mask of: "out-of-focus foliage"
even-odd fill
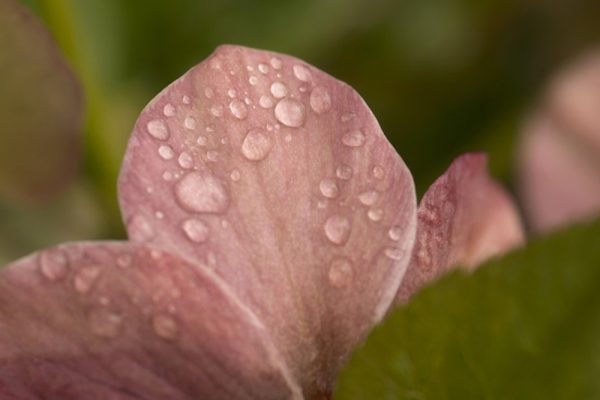
[[[600,220],[591,225],[575,228],[529,246],[525,249],[482,267],[472,276],[453,274],[417,295],[409,305],[396,311],[372,333],[364,346],[355,353],[349,366],[342,374],[336,399],[595,399],[600,397],[600,295],[600,248],[595,244],[600,234]]]

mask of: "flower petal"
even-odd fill
[[[200,261],[211,267],[264,322],[308,396],[329,392],[336,372],[354,346],[384,314],[393,299],[409,259],[416,228],[416,202],[412,178],[405,165],[385,137],[371,111],[352,88],[300,60],[285,55],[233,46],[224,46],[158,95],[141,114],[131,139],[119,182],[121,206],[132,240],[158,243],[190,260]],[[392,239],[388,232],[392,227],[396,234]]]
[[[118,399],[146,398],[193,399],[199,398],[222,399],[276,399],[293,397],[293,387],[286,383],[286,371],[280,367],[281,363],[262,326],[207,272],[168,254],[139,245],[116,243],[80,243],[49,249],[16,262],[0,272],[0,398],[89,399],[103,398]]]
[[[501,254],[523,243],[524,235],[519,215],[511,199],[501,186],[490,178],[486,166],[486,155],[474,153],[462,155],[453,162],[445,173],[434,182],[425,194],[419,206],[417,236],[412,259],[397,295],[397,303],[404,303],[418,290],[454,267],[461,266],[472,269],[488,258]]]

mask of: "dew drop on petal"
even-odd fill
[[[182,98],[182,102],[187,105],[189,105],[191,102],[191,100],[189,96],[185,95]]]
[[[384,178],[385,174],[385,173],[384,169],[380,166],[374,166],[372,170],[373,177],[376,179],[380,180]]]
[[[377,201],[379,196],[378,192],[377,192],[373,190],[369,190],[364,192],[363,192],[358,195],[358,198],[361,203],[362,204],[366,206],[372,206]]]
[[[278,70],[281,69],[283,64],[281,59],[277,58],[278,57],[273,57],[272,59],[271,57],[270,63],[273,68]]]
[[[351,227],[350,223],[348,219],[342,216],[338,215],[331,215],[326,221],[324,225],[324,231],[326,236],[331,242],[335,244],[340,245],[344,244],[348,239],[350,232]]]
[[[248,80],[251,85],[255,86],[258,82],[258,78],[255,76],[250,76]]]
[[[306,67],[302,65],[294,65],[293,68],[293,72],[296,78],[301,81],[306,82],[310,81],[311,79],[311,74],[310,70]]]
[[[218,159],[218,152],[215,150],[209,150],[208,152],[207,150],[206,156],[207,160],[214,162],[216,162]]]
[[[404,255],[404,251],[400,248],[389,247],[384,250],[384,254],[389,258],[394,260],[398,260],[402,259]]]
[[[342,137],[342,143],[349,147],[358,147],[362,146],[365,142],[366,138],[363,132],[359,130],[353,130],[345,133]]]
[[[208,141],[207,137],[203,135],[199,135],[196,141],[198,145],[202,146],[206,146],[208,142]]]
[[[122,329],[123,321],[123,317],[120,315],[104,308],[100,308],[91,312],[89,316],[89,326],[92,333],[97,336],[105,338],[114,338],[118,336]]]
[[[249,131],[243,141],[241,149],[242,153],[248,160],[255,161],[263,160],[270,152],[273,146],[273,142],[265,132],[256,128]]]
[[[237,169],[235,169],[231,171],[230,176],[231,180],[235,182],[239,181],[241,177],[241,174],[239,170]]]
[[[225,187],[221,181],[208,171],[194,171],[189,173],[180,180],[175,187],[176,198],[180,205],[185,209],[192,212],[203,213],[222,213],[229,207],[229,197]]]
[[[233,89],[229,89],[227,93],[230,98],[235,98],[237,94],[236,90],[232,88]]]
[[[328,275],[329,281],[331,285],[338,288],[346,286],[352,281],[353,275],[353,270],[352,263],[348,260],[344,258],[335,258],[332,262],[329,268]]]
[[[175,109],[175,108],[172,104],[168,103],[163,107],[163,114],[167,117],[171,117],[175,115],[176,114]]]
[[[238,100],[234,100],[229,103],[229,108],[232,114],[238,119],[244,119],[247,117],[248,113],[246,105],[242,101]]]
[[[317,86],[311,91],[309,102],[312,109],[316,114],[321,114],[327,111],[331,108],[331,99],[329,93],[325,88],[321,86]]]
[[[353,113],[344,113],[340,118],[341,122],[347,122],[355,118],[355,114]]]
[[[343,164],[345,165],[341,165],[336,168],[336,176],[340,179],[344,180],[348,180],[352,178],[353,172],[352,168],[350,166]]]
[[[185,118],[184,123],[184,127],[189,130],[193,130],[196,129],[197,124],[195,118],[189,116]]]
[[[168,139],[169,135],[169,131],[164,121],[160,120],[152,120],[147,123],[147,130],[150,135],[156,139],[160,140],[164,140]]]
[[[218,104],[216,105],[211,106],[210,111],[211,114],[215,117],[222,117],[224,112],[223,108],[224,107]]]
[[[98,266],[88,266],[80,269],[75,276],[73,283],[76,291],[81,294],[85,294],[89,292],[92,288],[96,282],[101,272],[101,268]]]
[[[267,74],[269,71],[269,66],[263,63],[262,63],[258,65],[258,70],[263,74]]]
[[[174,156],[174,152],[170,145],[161,145],[158,149],[158,153],[161,158],[165,160],[171,160]]]
[[[274,99],[267,95],[262,95],[259,100],[259,105],[263,108],[267,108],[265,109],[272,108],[274,104]]]
[[[193,159],[191,155],[187,152],[183,151],[185,152],[180,153],[179,157],[178,158],[178,162],[181,168],[188,169],[190,169],[193,165]]]
[[[213,97],[214,95],[214,90],[212,88],[208,87],[204,90],[205,97],[209,99]]]
[[[322,180],[321,181],[319,185],[320,191],[323,196],[329,198],[333,198],[337,197],[339,193],[339,189],[336,183],[333,179],[330,178],[326,178]]]
[[[281,82],[275,82],[271,84],[270,90],[271,94],[276,98],[281,98],[285,97],[288,93],[288,89],[287,89],[286,85]]]
[[[69,263],[67,256],[61,249],[50,249],[41,253],[39,257],[39,267],[41,272],[44,277],[52,281],[57,281],[65,277],[68,271]]]
[[[209,233],[209,229],[207,225],[201,220],[196,218],[186,219],[182,224],[182,229],[189,240],[196,243],[200,243],[204,242],[208,239]]]
[[[130,238],[134,241],[140,242],[147,241],[153,238],[155,233],[151,225],[143,215],[137,214],[130,219],[128,229]]]
[[[375,222],[380,221],[383,217],[383,210],[379,208],[373,208],[375,209],[370,209],[367,213],[368,217],[370,220]]]
[[[164,339],[171,340],[176,338],[179,332],[179,328],[178,324],[172,316],[164,314],[156,314],[152,319],[152,326],[154,331],[156,335]]]
[[[287,98],[279,101],[275,107],[274,114],[277,120],[283,124],[290,127],[299,127],[303,125],[305,121],[305,109],[303,104],[296,100]]]
[[[396,241],[400,240],[402,232],[402,228],[400,226],[394,225],[396,226],[392,226],[388,231],[388,236],[391,240]]]

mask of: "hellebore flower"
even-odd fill
[[[194,398],[231,399],[330,398],[337,373],[353,349],[385,315],[397,296],[403,302],[418,288],[455,264],[473,265],[522,242],[521,226],[509,197],[485,174],[485,157],[476,154],[461,156],[427,193],[418,211],[411,173],[386,139],[366,103],[351,87],[291,56],[225,45],[159,94],[141,113],[129,143],[119,181],[119,198],[130,241],[65,244],[18,260],[0,273],[0,392],[5,397],[21,399],[109,398],[114,399]],[[412,280],[397,294],[407,266]]]

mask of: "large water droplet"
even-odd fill
[[[278,70],[281,69],[283,64],[281,59],[277,58],[278,57],[273,57],[272,59],[271,57],[270,63],[273,68]]]
[[[327,111],[331,108],[331,99],[329,93],[325,88],[321,86],[317,86],[311,92],[309,101],[310,105],[314,112],[318,114],[323,113]]]
[[[336,198],[339,193],[339,189],[336,183],[333,179],[329,178],[322,179],[319,185],[320,190],[323,196],[329,198]]]
[[[259,100],[259,105],[263,108],[267,108],[265,109],[272,108],[274,104],[274,102],[273,98],[267,95],[262,95]]]
[[[168,103],[163,107],[163,114],[167,117],[171,117],[175,115],[176,113],[175,107],[172,104]]]
[[[373,208],[375,209],[370,209],[367,213],[368,217],[370,220],[375,222],[380,221],[383,217],[383,210],[379,208]]]
[[[402,229],[400,226],[396,225],[394,226],[392,226],[388,231],[388,235],[391,240],[396,241],[400,240],[402,233]]]
[[[287,89],[286,85],[281,82],[275,82],[271,84],[270,90],[272,95],[276,98],[281,98],[285,97],[288,93],[288,89]]]
[[[185,152],[180,153],[178,159],[179,166],[185,169],[190,169],[193,165],[193,159],[191,155],[187,152],[183,151]]]
[[[379,196],[378,192],[377,192],[373,190],[369,190],[359,194],[358,198],[361,203],[362,204],[366,206],[372,206],[377,201]]]
[[[246,105],[242,101],[238,100],[234,100],[230,102],[229,107],[231,112],[236,118],[240,119],[244,119],[247,117],[248,113]]]
[[[362,146],[365,142],[366,138],[363,132],[359,130],[353,130],[345,133],[342,137],[342,143],[347,146],[352,147],[358,147]]]
[[[302,65],[294,65],[293,68],[293,72],[296,78],[300,80],[300,81],[307,82],[311,80],[311,74],[310,70],[306,67]]]
[[[169,131],[166,124],[161,120],[152,120],[147,123],[147,130],[150,135],[155,138],[159,140],[164,140],[168,139],[169,135]]]
[[[339,166],[336,169],[336,176],[340,179],[344,180],[348,180],[352,178],[353,172],[352,168],[349,166],[344,164]]]
[[[326,236],[331,242],[335,244],[340,245],[344,244],[348,239],[350,232],[351,227],[350,223],[348,219],[342,216],[338,215],[334,215],[329,217],[326,221],[324,225],[324,231]]]
[[[335,287],[339,288],[348,285],[352,281],[353,275],[353,269],[352,265],[350,261],[344,258],[337,258],[332,261],[329,269],[328,276],[330,284]]]
[[[152,322],[153,329],[156,334],[160,337],[164,339],[171,340],[176,338],[179,332],[179,328],[178,324],[172,316],[165,314],[158,314],[153,317]]]
[[[209,235],[209,229],[207,225],[200,219],[193,218],[187,220],[182,223],[182,229],[190,241],[197,243],[201,243],[206,241]]]
[[[158,149],[158,153],[161,158],[165,160],[171,160],[174,156],[174,152],[170,145],[161,145]]]
[[[298,101],[293,99],[286,98],[279,101],[275,107],[274,114],[277,120],[283,124],[290,127],[299,127],[303,125],[305,120],[305,108],[303,104]]]
[[[270,152],[273,146],[273,142],[266,133],[259,129],[256,128],[249,131],[242,144],[241,150],[243,155],[249,160],[256,161],[263,160]]]
[[[87,266],[80,269],[77,273],[74,279],[73,283],[76,291],[81,294],[85,294],[89,292],[92,288],[96,282],[101,272],[101,268],[98,266]]]
[[[91,332],[95,335],[105,338],[114,338],[118,336],[121,331],[123,323],[123,317],[120,315],[104,308],[100,308],[91,312],[89,316],[89,325]]]
[[[184,127],[189,130],[193,130],[196,129],[197,123],[195,118],[190,116],[189,116],[185,118],[184,123]]]
[[[195,171],[188,174],[179,181],[175,188],[176,198],[180,205],[188,211],[202,213],[222,213],[229,207],[229,197],[225,188],[220,180],[207,171]]]
[[[152,226],[144,216],[140,214],[136,214],[136,215],[132,217],[128,224],[128,230],[130,238],[134,241],[139,242],[147,241],[153,238],[154,234],[154,230]]]
[[[56,281],[65,277],[68,271],[69,263],[66,253],[59,249],[50,249],[41,253],[39,257],[39,267],[43,276],[52,281]]]

